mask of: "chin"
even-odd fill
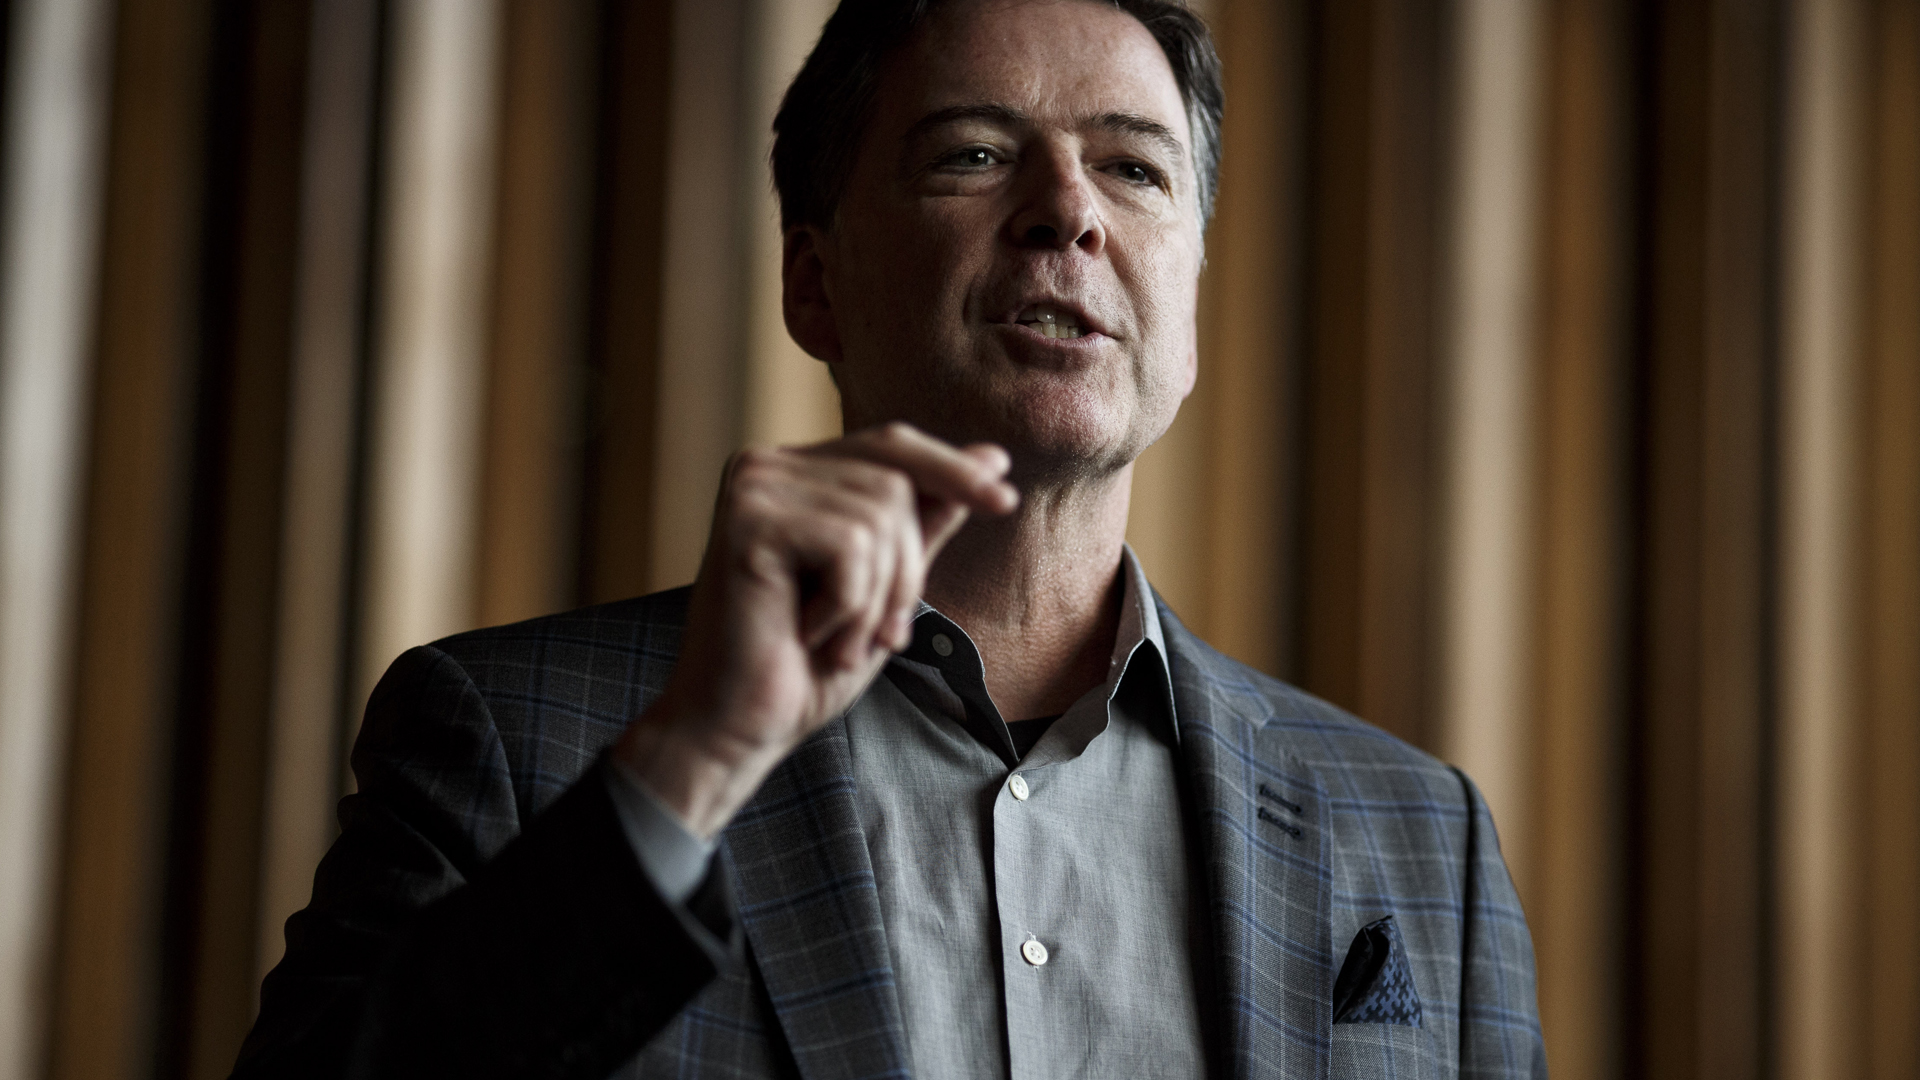
[[[1116,415],[1122,411],[1107,407],[1089,407],[1087,402],[1053,402],[1029,400],[1017,403],[1004,417],[1001,437],[993,439],[1007,448],[1012,458],[1015,483],[1054,479],[1090,479],[1113,474],[1126,467],[1157,438],[1161,431],[1142,431],[1135,415]]]
[[[1015,483],[1058,477],[1094,477],[1122,469],[1162,435],[1171,423],[1180,401],[1171,387],[1156,387],[1150,392],[1109,364],[1079,371],[1038,369],[996,356],[989,360],[928,365],[919,381],[908,386],[892,381],[848,418],[850,429],[898,419],[956,445],[984,442],[998,443],[1012,455]],[[896,351],[910,356],[913,350],[903,347]]]

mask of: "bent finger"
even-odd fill
[[[906,473],[918,491],[926,495],[960,502],[975,510],[996,514],[1010,513],[1019,503],[1018,491],[1005,479],[1011,463],[1004,450],[990,444],[976,444],[963,449],[930,436],[903,422],[892,422],[810,448],[806,452],[828,456],[851,457],[894,468]]]

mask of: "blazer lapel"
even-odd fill
[[[1220,1020],[1218,1060],[1235,1080],[1322,1080],[1329,1075],[1332,1019],[1331,875],[1329,816],[1324,792],[1311,770],[1284,746],[1279,731],[1265,727],[1273,707],[1244,674],[1187,631],[1162,602],[1159,609],[1167,641],[1185,776],[1197,816],[1211,917]]]
[[[868,850],[856,817],[851,761],[843,723],[835,721],[801,746],[772,776],[726,831],[724,844],[735,884],[741,921],[756,965],[804,1080],[853,1080],[908,1076],[904,1033]]]

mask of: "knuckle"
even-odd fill
[[[776,509],[776,491],[759,477],[749,477],[731,487],[726,495],[729,517],[750,526],[773,514]]]
[[[759,489],[772,482],[778,467],[778,459],[775,452],[758,448],[746,448],[735,453],[730,461],[728,489],[733,492],[745,492]]]
[[[845,556],[851,559],[863,561],[870,559],[877,544],[874,528],[871,523],[852,519],[843,528],[840,540],[840,546]]]
[[[779,554],[769,546],[763,544],[749,545],[740,555],[740,564],[753,577],[765,580],[774,580],[784,573],[784,566]]]
[[[771,448],[756,446],[749,446],[736,451],[731,458],[733,469],[736,475],[743,471],[762,469],[778,459],[778,451]]]
[[[875,554],[888,553],[899,544],[902,536],[907,530],[908,519],[889,504],[884,503],[868,506],[864,524],[873,541]]]
[[[914,485],[905,473],[894,469],[882,470],[878,485],[882,496],[890,503],[897,505],[910,504],[915,496]]]
[[[845,475],[847,487],[865,503],[872,507],[891,507],[911,499],[914,489],[911,478],[903,471],[889,466],[866,462],[851,462]]]

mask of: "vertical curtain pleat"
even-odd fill
[[[577,593],[582,453],[580,412],[585,394],[587,362],[596,90],[598,85],[595,5],[585,0],[510,0],[504,5],[493,267],[482,445],[475,621],[488,626],[571,608]]]
[[[58,918],[58,864],[70,711],[80,517],[84,501],[95,300],[112,11],[104,0],[34,0],[9,4],[5,63],[4,240],[0,240],[5,292],[0,295],[0,1080],[43,1076]]]
[[[1628,1047],[1621,1025],[1628,802],[1626,790],[1627,634],[1631,499],[1629,491],[1631,344],[1629,269],[1634,253],[1632,214],[1630,14],[1603,0],[1558,0],[1549,7],[1543,96],[1538,343],[1534,413],[1537,552],[1530,592],[1533,609],[1533,753],[1528,761],[1533,820],[1529,870],[1521,886],[1537,953],[1541,1016],[1554,1075],[1580,1080],[1620,1075]]]
[[[1864,579],[1857,584],[1865,609],[1863,617],[1864,804],[1859,821],[1848,822],[1864,846],[1866,908],[1850,937],[1869,943],[1855,993],[1867,1002],[1847,1016],[1866,1039],[1865,1075],[1878,1080],[1915,1080],[1920,1071],[1920,932],[1920,718],[1920,300],[1920,87],[1920,4],[1913,0],[1882,0],[1873,6],[1864,71],[1873,79],[1866,119],[1867,210],[1859,226],[1869,246],[1862,417],[1867,442],[1862,495]]]
[[[361,701],[392,659],[411,646],[471,627],[477,611],[477,559],[488,353],[488,277],[493,241],[501,5],[494,0],[394,0],[381,200],[375,356],[371,372],[358,656],[354,689]]]
[[[1543,7],[1528,0],[1468,0],[1456,10],[1455,114],[1451,180],[1449,288],[1442,291],[1444,372],[1439,382],[1442,444],[1439,632],[1435,746],[1475,778],[1493,813],[1508,864],[1524,899],[1534,891],[1537,848],[1530,781],[1536,724],[1533,717],[1533,567],[1536,556],[1535,461],[1537,255]]]
[[[174,1034],[161,1024],[163,969],[179,942],[167,933],[168,866],[175,852],[170,824],[183,620],[201,326],[198,321],[206,69],[213,28],[211,5],[193,0],[150,0],[120,4],[116,12],[87,456],[74,681],[62,838],[61,911],[56,934],[49,1075],[64,1078],[144,1076],[161,1053],[177,1053]]]
[[[267,716],[263,843],[254,979],[262,977],[282,956],[284,920],[307,903],[315,866],[336,832],[331,811],[342,785],[343,735],[349,707],[346,681],[355,504],[355,471],[367,336],[366,308],[369,262],[369,226],[380,15],[377,0],[341,0],[313,5],[306,89],[295,292],[289,323],[286,450],[271,704]]]
[[[1846,1001],[1856,981],[1849,945],[1864,920],[1858,822],[1866,808],[1862,793],[1860,524],[1863,388],[1860,380],[1865,312],[1863,230],[1867,5],[1846,0],[1802,0],[1787,10],[1782,159],[1779,423],[1778,679],[1776,880],[1779,940],[1773,1005],[1781,1076],[1859,1076],[1865,1047]]]

